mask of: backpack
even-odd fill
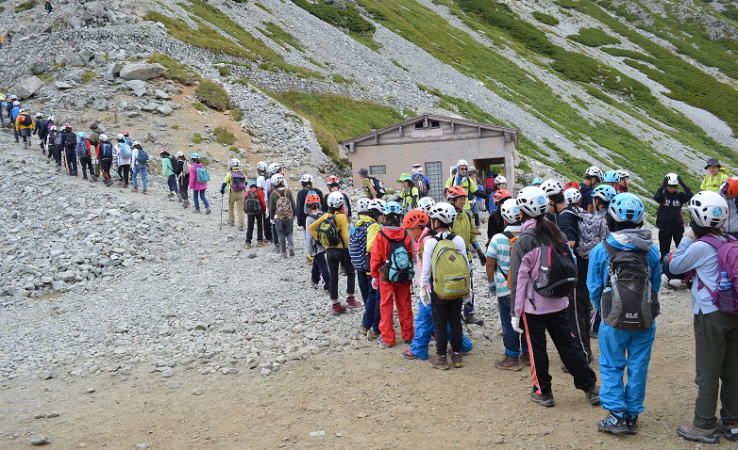
[[[368,229],[371,223],[366,223],[359,227],[354,227],[349,238],[349,253],[352,264],[357,271],[362,271],[366,272],[369,268],[369,262],[367,257],[368,255],[366,250]]]
[[[132,152],[131,147],[129,146],[125,143],[120,143],[119,146],[119,152],[122,159],[127,159],[131,158]],[[139,155],[140,157],[140,152],[143,150],[139,150]],[[147,158],[148,160],[148,156],[147,154]],[[137,156],[137,160],[138,162],[138,158]]]
[[[275,192],[278,196],[275,207],[275,218],[279,220],[291,220],[294,216],[294,212],[292,204],[287,196],[289,191],[286,188],[281,194],[279,190],[275,190]]]
[[[578,269],[575,260],[568,247],[563,241],[555,246],[543,244],[540,247],[541,253],[538,278],[534,283],[534,288],[536,292],[545,297],[552,298],[558,298],[569,296],[575,288],[577,283]],[[530,230],[525,232],[533,234]]]
[[[704,236],[697,240],[707,243],[717,250],[718,273],[722,272],[726,272],[731,281],[731,285],[730,289],[723,290],[717,289],[714,292],[708,289],[700,279],[699,283],[699,287],[705,287],[711,295],[713,303],[721,312],[732,314],[738,314],[738,240],[727,234],[727,243],[713,236]]]
[[[616,328],[631,331],[641,331],[649,329],[659,312],[658,302],[651,302],[651,292],[650,269],[648,265],[646,251],[627,251],[616,249],[605,241],[603,243],[610,259],[607,284],[601,299],[601,315],[604,322]]]
[[[320,224],[317,231],[319,243],[325,248],[334,248],[338,246],[341,241],[341,237],[337,229],[337,224],[336,215],[327,212],[328,216]]]
[[[62,146],[63,145],[62,138],[62,133],[61,133],[57,131],[53,140],[54,141],[54,145],[58,146]]]
[[[386,193],[385,189],[381,180],[380,180],[375,177],[369,177],[372,182],[373,185],[377,195],[377,198],[382,198]]]
[[[141,165],[145,165],[149,159],[149,156],[146,151],[141,148],[139,148],[137,153],[136,160],[136,164]],[[126,147],[130,152],[130,146],[127,145],[129,144],[125,144],[125,149]],[[198,182],[200,182],[199,178],[199,168],[198,171]],[[124,147],[121,147],[121,149],[124,148]],[[130,157],[130,153],[129,156],[127,157]]]
[[[20,124],[24,126],[31,126],[33,123],[33,119],[29,116],[31,115],[23,114],[25,115],[21,115],[21,119]]]
[[[76,145],[75,147],[75,151],[76,155],[78,158],[87,157],[88,155],[88,151],[86,142],[83,140],[79,140]]]
[[[303,211],[305,215],[309,215],[310,213],[307,202],[304,202],[303,209]],[[308,196],[312,194],[318,195],[317,191],[311,189],[309,190],[308,190],[305,196],[305,198],[306,200]]]
[[[184,164],[184,161],[176,159],[177,158],[169,158],[171,159],[172,171],[173,171],[175,175],[180,175],[182,172]]]
[[[209,181],[209,175],[205,167],[197,167],[196,170],[196,182],[199,183],[205,183]],[[141,151],[140,149],[139,152]]]
[[[405,246],[405,241],[408,235],[407,230],[403,229],[403,238],[400,240],[391,240],[381,229],[379,232],[390,244],[389,252],[382,271],[382,279],[393,283],[411,281],[414,275],[412,257]]]
[[[457,248],[453,241],[455,234],[450,234],[444,239],[437,239],[437,243],[433,251],[432,260],[433,290],[438,297],[444,300],[455,300],[469,295],[471,287],[471,273],[467,261],[467,256]]]
[[[112,158],[112,144],[108,142],[104,142],[100,144],[100,155],[101,159],[108,158]]]
[[[250,190],[246,194],[244,200],[244,209],[247,215],[257,215],[262,212],[257,190]]]
[[[419,198],[420,198],[424,197],[427,193],[427,186],[423,175],[419,173],[413,175],[413,181],[418,190],[419,194]]]
[[[607,237],[609,232],[604,214],[584,214],[579,224],[580,239],[578,244],[575,249],[577,255],[583,258],[588,258],[593,248],[599,243],[604,241]]]
[[[243,192],[246,188],[246,178],[243,172],[237,171],[231,172],[231,190],[234,192]]]

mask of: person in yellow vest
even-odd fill
[[[453,186],[461,186],[467,191],[467,197],[463,209],[465,211],[469,210],[471,207],[469,200],[470,196],[474,196],[478,190],[478,185],[472,177],[469,177],[469,166],[466,160],[460,159],[456,165],[457,167],[456,174],[450,177],[446,182],[445,187],[447,189]]]
[[[723,168],[716,158],[711,158],[706,161],[705,169],[709,172],[704,178],[700,186],[700,191],[709,191],[718,192],[730,175],[727,169]]]

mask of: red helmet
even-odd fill
[[[328,185],[335,184],[339,184],[339,180],[337,176],[333,175],[327,177],[326,182]]]
[[[726,180],[725,194],[727,198],[732,199],[738,196],[738,177],[731,177]]]
[[[460,186],[453,186],[449,188],[448,188],[446,192],[446,198],[448,199],[452,199],[460,197],[464,197],[467,196],[467,190]]]
[[[306,198],[305,203],[309,205],[315,203],[321,204],[321,200],[320,197],[316,194],[309,194]]]
[[[130,134],[128,130],[124,130],[123,133],[125,136],[129,136],[129,134]]]
[[[497,190],[496,190],[493,196],[493,202],[496,203],[512,197],[511,193],[508,190],[504,189],[499,189]]]
[[[425,225],[429,222],[429,218],[426,212],[418,209],[411,210],[404,216],[403,223],[404,228],[409,229],[415,228],[420,225]]]

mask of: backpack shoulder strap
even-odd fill
[[[704,242],[708,244],[714,248],[716,250],[718,250],[725,242],[722,241],[714,236],[705,235],[697,240],[697,241]]]
[[[504,235],[510,240],[514,238],[514,234],[511,232],[507,231],[503,231],[502,235],[503,234]]]

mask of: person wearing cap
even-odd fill
[[[401,184],[400,202],[403,208],[404,212],[406,212],[416,207],[420,197],[418,188],[413,181],[412,176],[408,173],[402,173],[397,180]]]
[[[685,226],[683,217],[682,208],[687,205],[693,194],[689,188],[676,173],[669,173],[664,178],[662,185],[653,196],[658,205],[656,221],[656,226],[659,230],[658,238],[660,249],[661,260],[670,252],[672,240],[677,248],[681,242]],[[674,276],[670,272],[665,271],[670,286],[676,288],[680,286],[682,277]],[[680,184],[685,191],[679,190]]]
[[[430,195],[430,183],[428,177],[423,174],[423,169],[421,164],[417,163],[413,165],[411,176],[412,179],[418,189],[419,194],[419,198],[426,197]]]
[[[92,148],[97,148],[100,142],[100,131],[97,123],[92,123],[89,127],[90,130],[87,134],[87,138],[89,141]],[[93,158],[93,173],[95,178],[100,178],[100,168],[99,161],[95,158]]]
[[[729,178],[729,173],[727,169],[723,168],[716,158],[710,158],[706,161],[705,168],[709,173],[704,178],[700,186],[700,191],[709,191],[718,192],[723,184]]]
[[[467,161],[462,159],[462,160],[457,161],[456,168],[456,173],[446,180],[445,188],[447,189],[453,186],[461,186],[467,191],[467,197],[463,209],[465,211],[469,211],[471,208],[469,198],[474,196],[477,192],[479,188],[478,188],[477,184],[473,178],[469,177],[469,166]]]
[[[375,199],[382,198],[385,192],[381,181],[376,178],[369,175],[369,171],[365,168],[360,168],[359,173],[361,179],[362,185],[366,193],[367,198],[371,199]]]

